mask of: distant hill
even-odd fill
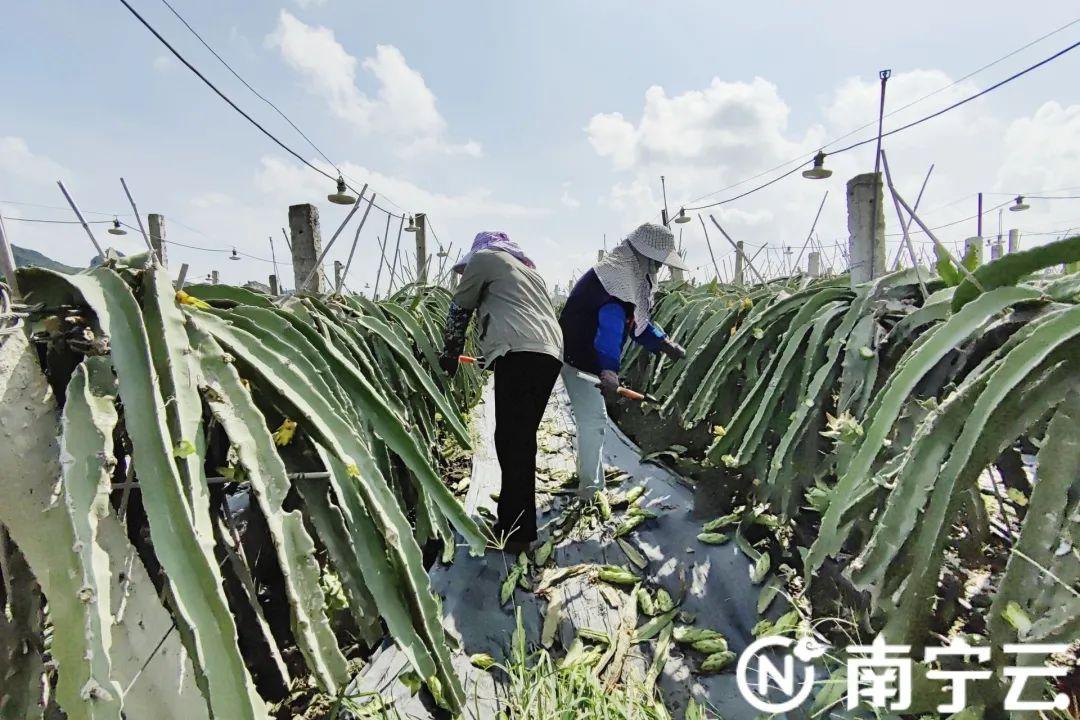
[[[13,245],[12,248],[16,267],[28,267],[32,266],[41,267],[48,269],[69,272],[77,272],[79,268],[72,267],[56,261],[35,250],[23,248]]]

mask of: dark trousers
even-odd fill
[[[537,538],[535,493],[536,473],[537,431],[562,363],[551,355],[529,352],[512,352],[498,358],[494,365],[496,426],[494,440],[502,475],[502,482],[498,507],[498,521],[495,527],[496,536],[516,541],[531,542]]]

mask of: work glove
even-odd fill
[[[599,375],[601,393],[610,401],[618,398],[617,392],[620,386],[620,381],[618,375],[612,370],[605,369],[601,371]]]
[[[443,331],[444,347],[439,359],[439,366],[452,378],[456,373],[459,363],[459,357],[464,349],[466,333],[473,310],[461,308],[455,303],[451,302],[449,308]]]
[[[680,345],[666,338],[660,343],[660,351],[668,357],[674,360],[684,359],[686,355],[686,350]]]
[[[439,364],[443,371],[450,377],[454,377],[459,367],[459,356],[447,354],[445,352],[439,356]]]

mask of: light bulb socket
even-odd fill
[[[356,198],[347,192],[348,189],[343,178],[339,176],[336,181],[336,192],[327,196],[329,201],[336,204],[349,205],[356,203]]]
[[[1009,209],[1010,211],[1015,212],[1023,211],[1029,209],[1030,205],[1024,202],[1024,197],[1018,195],[1015,199],[1014,203]]]
[[[832,176],[832,171],[824,168],[824,161],[826,156],[823,151],[819,151],[815,156],[813,162],[813,167],[807,170],[803,171],[802,176],[808,179],[824,179]]]

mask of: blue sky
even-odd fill
[[[606,232],[610,243],[641,221],[658,217],[661,173],[673,207],[796,157],[807,158],[824,142],[876,118],[878,69],[890,66],[889,106],[896,109],[1079,17],[1075,3],[911,2],[885,13],[858,2],[767,2],[740,6],[716,2],[360,3],[343,0],[281,0],[277,2],[172,0],[175,7],[251,84],[277,103],[346,172],[409,211],[427,211],[442,242],[460,248],[480,229],[505,229],[532,253],[552,286],[587,267]],[[115,0],[79,3],[39,0],[5,8],[5,43],[0,46],[0,208],[7,217],[71,219],[67,211],[14,203],[62,206],[55,179],[63,179],[85,210],[128,213],[118,177],[126,177],[143,212],[165,213],[171,241],[269,258],[268,235],[277,239],[278,259],[288,259],[280,235],[289,203],[316,202],[327,239],[347,211],[324,201],[331,184],[277,149],[193,77]],[[1080,195],[1080,49],[985,98],[884,143],[900,189],[912,202],[929,164],[936,163],[923,203],[928,223],[939,226],[975,214],[975,193],[982,190],[991,209],[1016,192]],[[794,176],[737,203],[712,210],[732,235],[752,245],[771,245],[761,256],[779,264],[782,246],[801,248],[819,200],[830,191],[817,233],[831,254],[845,236],[844,181],[872,166],[873,145],[830,159],[833,179],[813,183]],[[130,0],[135,7],[220,87],[305,157],[321,163],[315,151],[208,54],[159,0]],[[1080,39],[1079,23],[887,120],[887,129],[958,100]],[[10,222],[5,223],[15,242],[80,265],[92,252],[79,227]],[[1053,239],[1049,231],[1080,226],[1080,200],[1040,201],[1026,214],[1004,214],[1005,227],[1020,227],[1028,245]],[[196,279],[216,266],[228,282],[266,278],[269,263],[176,246],[170,249],[171,267],[188,262]],[[373,281],[385,216],[371,213],[348,284],[356,290]],[[683,228],[688,258],[704,278],[709,258],[697,219]],[[943,239],[957,241],[976,232],[973,220],[940,230]],[[134,233],[114,243],[126,252],[139,248]],[[997,211],[986,213],[984,235],[997,232]],[[351,228],[330,257],[345,258]],[[712,233],[718,258],[727,252]]]

